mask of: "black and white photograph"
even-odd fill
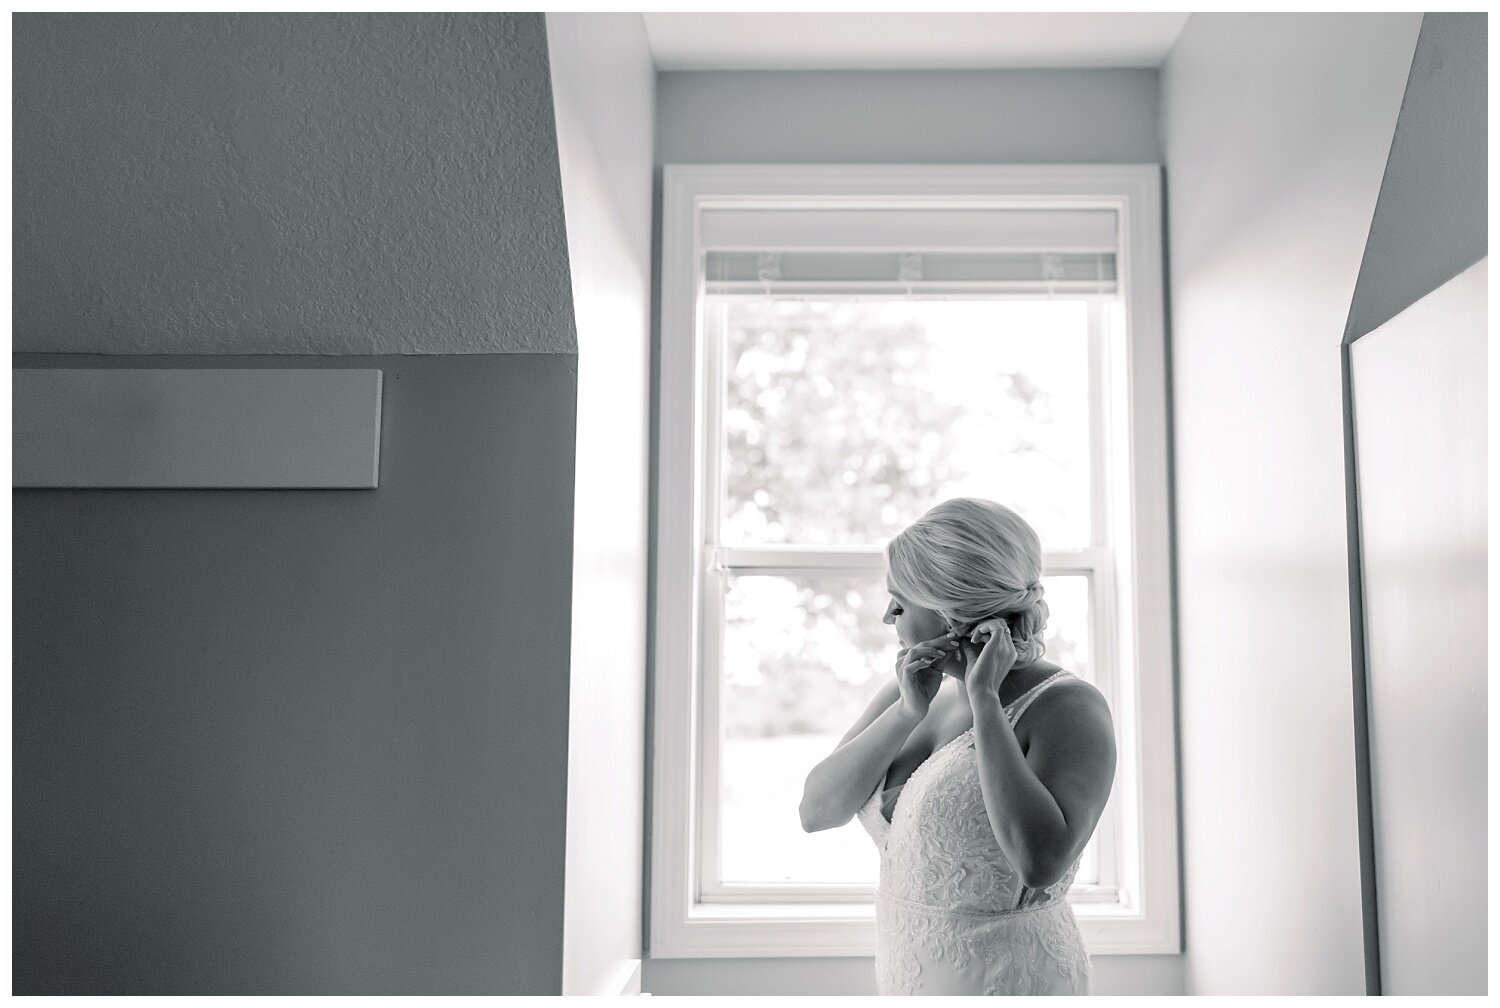
[[[262,997],[1484,996],[1489,992],[1490,433],[1488,12],[78,11],[36,8],[11,15],[11,996]]]

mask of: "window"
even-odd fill
[[[884,624],[884,541],[935,501],[966,494],[1014,506],[1040,533],[1049,606],[1048,657],[1098,685],[1111,702],[1120,756],[1115,790],[1070,894],[1092,953],[1178,951],[1176,840],[1166,522],[1165,403],[1157,176],[1155,166],[943,167],[667,166],[664,191],[650,945],[652,955],[871,955],[876,851],[857,825],[805,835],[796,812],[806,771],[831,749],[894,663],[895,644]]]

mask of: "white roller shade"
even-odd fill
[[[1117,218],[1113,209],[873,208],[709,208],[700,211],[699,247],[703,251],[705,291],[710,294],[815,295],[897,294],[943,296],[999,292],[1027,294],[1114,293],[1116,285]]]
[[[940,251],[1114,253],[1117,243],[1116,212],[1111,209],[1001,209],[945,208],[897,209],[849,208],[767,209],[709,207],[700,212],[700,247],[706,251],[882,251],[905,252]]]

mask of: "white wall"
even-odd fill
[[[562,994],[617,994],[640,983],[644,789],[649,359],[652,146],[655,76],[640,15],[548,13],[546,20],[579,353],[563,978]]]
[[[859,163],[1159,163],[1158,74],[1148,69],[1099,70],[832,72],[671,72],[658,75],[656,163],[708,162]],[[644,989],[656,994],[874,994],[873,961],[866,958],[650,959],[644,963]],[[1092,991],[1097,994],[1182,993],[1181,955],[1094,957]]]
[[[1367,650],[1372,791],[1382,994],[1484,994],[1486,989],[1486,537],[1486,260],[1481,262],[1349,346],[1357,441],[1362,573]]]
[[[1163,67],[1161,118],[1168,182],[1185,915],[1185,986],[1193,994],[1365,992],[1357,833],[1339,347],[1421,20],[1420,14],[1262,15],[1194,14]]]

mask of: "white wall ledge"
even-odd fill
[[[378,487],[382,372],[371,369],[127,369],[21,368],[13,371],[13,486],[41,488],[200,489],[366,489]]]

